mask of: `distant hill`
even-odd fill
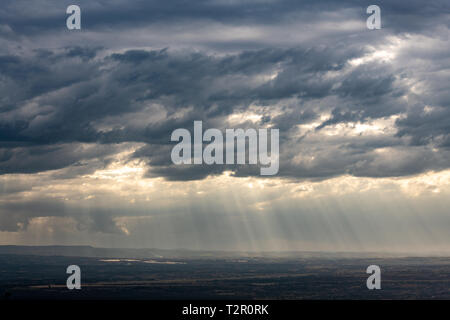
[[[111,258],[148,258],[171,257],[178,257],[189,256],[189,254],[185,254],[182,250],[170,250],[148,249],[109,248],[100,248],[89,246],[19,246],[7,245],[5,246],[0,246],[0,254],[30,255],[49,256],[69,256],[88,257]]]
[[[150,248],[146,249],[120,248],[100,248],[89,246],[26,246],[4,245],[0,247],[0,254],[28,255],[51,256],[68,256],[87,257],[110,258],[137,258],[141,259],[148,258],[167,258],[190,259],[212,259],[235,258],[330,258],[328,259],[342,258],[389,257],[410,256],[412,255],[369,253],[335,252],[252,252],[224,251],[201,251],[182,249],[175,249],[171,250]]]

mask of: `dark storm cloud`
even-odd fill
[[[85,162],[92,159],[100,159],[104,167],[112,160],[107,157],[113,155],[121,149],[114,145],[107,145],[85,146],[77,144],[65,144],[63,145],[51,145],[27,147],[5,148],[0,148],[0,174],[15,173],[32,173],[58,169],[64,168],[69,166],[73,166],[72,171],[83,166],[86,169],[91,166]],[[77,169],[78,173],[85,173],[90,171]]]
[[[55,26],[59,26],[63,20],[66,8],[72,4],[78,4],[83,10],[83,24],[88,28],[104,27],[113,28],[124,28],[150,24],[168,24],[206,20],[219,22],[225,24],[276,24],[295,19],[301,19],[307,22],[314,21],[314,17],[317,13],[351,9],[359,13],[360,17],[365,18],[365,9],[373,2],[356,0],[338,1],[307,1],[285,0],[278,1],[252,0],[248,1],[206,0],[187,2],[183,0],[169,1],[136,1],[132,2],[124,0],[109,1],[103,0],[91,1],[83,0],[74,2],[66,0],[56,3],[50,0],[43,0],[31,3],[25,1],[7,0],[2,3],[3,9],[0,13],[0,21],[11,28],[4,31],[14,30],[20,34],[26,35],[45,30],[54,31]],[[426,5],[420,0],[410,1],[378,1],[377,4],[383,8],[383,14],[386,18],[384,26],[399,32],[413,32],[436,27],[436,16],[443,16],[450,11],[450,4],[445,0],[435,0]],[[437,23],[449,24],[448,19]]]
[[[406,38],[413,34],[439,39],[447,37],[449,2],[437,0],[425,6],[422,1],[397,2],[385,1],[379,3],[382,9],[383,30],[370,32],[364,28],[368,1],[287,1],[201,1],[190,3],[182,1],[140,1],[134,4],[127,1],[81,1],[83,32],[95,32],[87,42],[70,47],[57,45],[63,39],[55,33],[65,32],[65,8],[72,3],[47,1],[28,3],[21,1],[5,1],[0,12],[0,34],[5,45],[0,56],[0,173],[29,173],[66,168],[61,177],[90,172],[108,162],[109,157],[120,150],[119,143],[138,142],[145,144],[130,157],[144,160],[150,167],[147,176],[160,176],[173,180],[194,180],[232,169],[237,176],[258,175],[257,168],[242,166],[205,166],[175,167],[170,160],[170,134],[176,127],[192,130],[193,120],[203,120],[205,128],[224,128],[228,115],[248,111],[254,104],[263,109],[260,121],[252,126],[272,126],[280,129],[280,176],[291,178],[325,178],[343,174],[362,176],[402,176],[446,167],[450,120],[448,84],[448,48],[413,49],[401,54],[395,63],[376,60],[349,68],[349,61],[371,53],[370,45],[388,43],[391,35]],[[269,33],[254,40],[267,47],[254,50],[238,50],[225,54],[206,52],[194,47],[190,50],[128,50],[125,44],[116,54],[96,44],[109,36],[122,33],[129,29],[158,25],[163,39],[167,36],[163,30],[173,27],[198,31],[200,39],[212,23],[236,27],[259,26]],[[398,133],[376,138],[339,136],[325,140],[313,136],[335,125],[386,119],[394,115],[404,115],[395,122]],[[277,36],[307,35],[310,24],[320,39],[299,44],[290,39],[290,47],[276,47],[272,44]],[[55,42],[57,46],[37,50],[26,41],[36,36]],[[330,22],[353,21],[361,21],[361,28],[320,27]],[[419,83],[427,89],[412,99],[410,84]],[[320,123],[309,132],[297,136],[298,125]],[[383,148],[398,150],[389,157],[377,150]],[[314,160],[305,162],[296,158],[301,153]],[[329,113],[331,118],[320,120],[321,113]],[[236,49],[241,40],[230,39]],[[433,148],[443,149],[437,156]],[[239,127],[249,127],[243,120]],[[424,113],[425,106],[433,107]],[[218,33],[217,40],[224,41]]]
[[[204,120],[205,128],[219,125],[226,117],[234,112],[244,111],[253,103],[269,106],[279,100],[295,98],[303,101],[284,108],[283,114],[269,119],[282,130],[282,165],[280,174],[295,177],[329,176],[352,172],[351,165],[360,161],[370,161],[370,147],[355,158],[342,147],[334,155],[327,153],[334,161],[320,161],[306,171],[290,163],[293,156],[283,152],[284,141],[289,140],[287,133],[292,127],[316,119],[318,110],[304,105],[307,101],[318,100],[331,96],[338,97],[339,105],[332,108],[332,118],[318,126],[316,131],[335,123],[386,117],[403,110],[404,105],[398,98],[404,89],[394,86],[394,75],[384,66],[375,64],[372,68],[355,68],[351,73],[332,79],[323,76],[328,72],[339,72],[346,66],[345,61],[361,54],[360,48],[318,51],[314,49],[262,50],[221,57],[195,53],[191,54],[171,53],[167,50],[155,51],[128,51],[122,54],[114,54],[102,59],[93,59],[92,53],[86,55],[84,49],[73,48],[58,54],[39,52],[27,62],[30,67],[22,67],[20,58],[7,58],[1,64],[4,77],[10,81],[10,88],[25,88],[23,96],[14,96],[17,109],[6,108],[1,123],[3,149],[1,166],[3,173],[20,172],[34,172],[65,167],[83,160],[83,155],[70,147],[54,147],[55,144],[87,143],[112,144],[124,142],[144,142],[150,144],[133,155],[147,160],[153,168],[148,175],[184,180],[201,179],[208,175],[221,173],[226,167],[205,167],[177,168],[171,164],[169,138],[172,131],[180,127],[192,129],[193,120]],[[149,104],[158,104],[164,106],[165,120],[139,126],[130,121]],[[42,88],[36,85],[34,78],[39,68],[49,71],[67,68],[67,74],[53,73],[52,82]],[[276,67],[279,73],[273,80],[259,84],[252,79],[273,71]],[[68,67],[68,59],[81,63],[84,58],[85,66],[77,68]],[[245,175],[248,169],[236,167],[237,175]],[[91,158],[101,156],[105,149],[99,148]],[[103,130],[101,125],[107,118],[111,127]],[[337,82],[342,84],[336,88],[332,86]]]
[[[83,24],[86,28],[93,29],[104,27],[117,28],[132,28],[148,24],[167,24],[206,20],[229,24],[269,24],[278,23],[288,18],[295,18],[297,14],[348,8],[353,6],[352,1],[336,3],[335,1],[297,1],[293,0],[281,1],[209,1],[203,0],[192,2],[187,2],[182,0],[172,1],[137,1],[133,3],[126,1],[79,1],[75,2],[83,9]],[[3,9],[0,18],[4,25],[11,28],[4,31],[6,32],[11,29],[22,35],[27,35],[42,31],[55,32],[55,26],[66,27],[62,23],[66,8],[74,1],[61,1],[57,3],[49,0],[33,4],[22,1],[6,0],[3,4]],[[303,14],[303,19],[312,20],[311,14]]]
[[[77,48],[66,50],[66,55],[58,55],[37,53],[35,58],[24,60],[17,57],[5,57],[0,60],[0,69],[7,85],[3,94],[10,100],[3,105],[4,117],[1,122],[2,141],[41,144],[61,142],[93,142],[152,141],[161,136],[166,141],[167,133],[180,126],[192,126],[193,119],[204,119],[226,116],[239,109],[245,110],[249,104],[255,101],[266,105],[278,99],[300,96],[304,99],[315,98],[331,94],[324,89],[321,96],[315,86],[330,88],[331,83],[313,79],[308,83],[304,82],[327,70],[315,70],[310,66],[316,63],[314,54],[304,54],[304,50],[263,50],[238,54],[233,56],[217,57],[198,53],[186,54],[169,54],[166,50],[156,51],[130,51],[101,59],[81,62],[77,53],[84,57],[84,50]],[[147,103],[161,103],[168,115],[168,120],[140,129],[129,127],[122,129],[113,128],[108,131],[95,130],[94,123],[103,119],[141,111]],[[269,84],[255,84],[252,78],[272,71],[276,67],[302,72],[303,76],[290,77],[283,73]],[[194,108],[184,118],[177,115],[181,108]],[[44,77],[52,78],[41,85],[37,77],[41,72]],[[15,96],[6,95],[7,90],[23,93]],[[342,55],[352,56],[354,54],[341,52]],[[299,57],[303,64],[298,67]],[[24,113],[19,109],[28,109]],[[344,59],[340,56],[335,59]]]

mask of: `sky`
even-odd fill
[[[272,0],[146,1],[130,0],[49,1],[3,0],[0,9],[0,244],[33,245],[90,245],[103,247],[182,248],[205,250],[406,252],[417,254],[450,254],[450,57],[449,52],[450,2],[446,0],[417,1],[324,1]],[[278,175],[262,177],[257,167],[249,165],[174,165],[170,156],[174,144],[169,137],[177,127],[192,130],[194,121],[201,121],[206,128],[277,128],[280,134]],[[66,29],[66,8],[73,3],[81,7],[81,30]],[[369,30],[366,25],[368,5],[377,4],[381,10],[381,30]]]

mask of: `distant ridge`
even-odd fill
[[[17,255],[59,256],[93,257],[102,258],[138,258],[142,259],[149,258],[156,259],[160,258],[197,259],[247,258],[324,258],[328,259],[345,258],[380,258],[421,256],[417,255],[395,253],[391,254],[370,252],[366,253],[350,252],[320,252],[298,251],[274,252],[250,252],[228,251],[200,251],[184,249],[166,249],[144,248],[140,249],[128,248],[104,248],[80,245],[78,246],[65,246],[61,245],[39,246],[0,245],[0,254]],[[432,255],[435,256],[443,256],[441,255]]]
[[[154,249],[136,249],[98,248],[90,246],[62,246],[58,245],[46,246],[25,246],[5,245],[0,247],[0,254],[30,255],[49,256],[67,256],[90,257],[113,258],[153,258],[162,257],[161,253],[170,256],[170,251]]]

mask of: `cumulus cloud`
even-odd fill
[[[143,147],[132,155],[147,161],[151,167],[151,174],[175,179],[178,172],[181,180],[201,178],[230,169],[206,167],[177,168],[170,162],[170,133],[178,127],[192,129],[194,120],[203,120],[206,127],[226,128],[234,114],[252,112],[260,120],[251,122],[244,118],[234,126],[275,127],[281,130],[281,158],[280,175],[290,177],[323,177],[355,172],[364,175],[361,164],[373,162],[374,152],[381,148],[396,145],[403,147],[403,157],[411,157],[415,152],[413,147],[409,155],[407,146],[413,144],[417,127],[408,123],[420,122],[423,129],[430,122],[429,133],[422,132],[420,140],[441,139],[431,147],[445,147],[446,137],[445,127],[437,126],[432,117],[445,118],[445,105],[441,105],[419,114],[413,112],[423,100],[422,109],[429,105],[424,101],[429,96],[436,100],[435,95],[428,93],[419,100],[410,102],[411,83],[425,85],[427,79],[419,79],[413,69],[407,77],[404,65],[396,66],[393,61],[354,62],[373,53],[357,45],[343,47],[338,44],[333,47],[323,47],[280,49],[264,49],[220,56],[197,52],[181,52],[166,50],[130,50],[97,58],[96,51],[79,48],[64,49],[57,53],[39,51],[27,58],[13,56],[5,57],[0,61],[8,91],[20,92],[4,105],[0,129],[2,136],[2,169],[3,173],[24,172],[21,168],[25,166],[31,171],[60,168],[76,163],[83,154],[75,151],[76,159],[71,156],[74,145],[85,143],[97,145],[95,156],[100,157],[120,143],[146,143]],[[386,169],[386,176],[412,174],[428,169],[442,169],[441,163],[427,161],[427,165],[416,171]],[[386,124],[378,132],[371,130],[371,122],[390,118],[397,117],[395,122]],[[308,169],[294,159],[302,154],[311,154],[314,158]],[[54,164],[34,155],[55,152]],[[237,176],[251,174],[246,168],[234,167]],[[41,87],[39,73],[53,79]],[[356,135],[348,135],[356,131],[352,126],[367,127]],[[376,169],[378,176],[383,176],[383,166]],[[314,128],[302,132],[301,128],[312,124]],[[358,144],[358,154],[354,153],[350,146]],[[322,156],[329,157],[333,153],[333,160],[321,161]],[[30,163],[20,164],[15,155]],[[329,128],[334,128],[334,133],[330,135]],[[367,168],[369,177],[373,169]],[[38,166],[41,160],[46,166]],[[365,140],[372,142],[363,146]],[[189,170],[193,176],[187,177]],[[435,90],[442,92],[439,86]]]

